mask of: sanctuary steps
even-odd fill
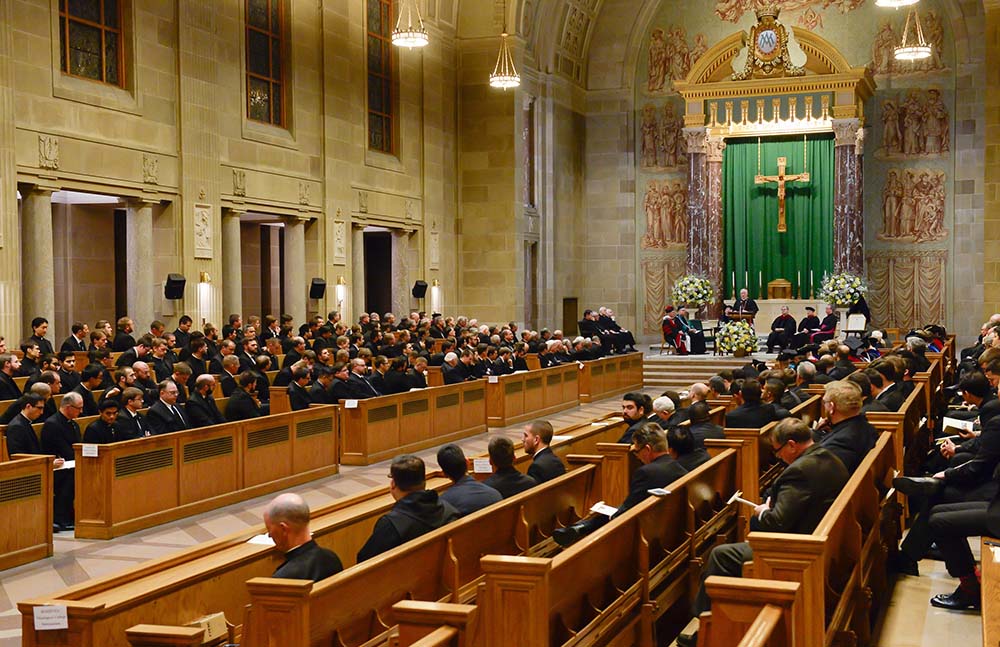
[[[644,387],[680,390],[688,389],[693,382],[704,382],[724,369],[736,369],[748,364],[749,358],[720,357],[708,355],[696,356],[644,356],[643,371]]]

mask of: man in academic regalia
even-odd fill
[[[771,330],[766,343],[768,353],[773,352],[773,348],[777,347],[780,350],[786,348],[793,337],[795,333],[795,320],[789,313],[788,306],[782,306],[780,315],[774,319],[771,325]]]
[[[809,343],[810,335],[820,329],[820,321],[816,314],[816,309],[810,306],[806,306],[806,315],[799,323],[797,331],[789,346],[793,348],[799,348]]]

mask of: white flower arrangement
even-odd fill
[[[863,278],[847,273],[841,273],[830,275],[825,275],[817,298],[825,302],[838,307],[849,307],[858,302],[860,298],[867,294],[868,289]]]
[[[673,303],[678,306],[689,306],[698,308],[715,301],[715,293],[709,280],[695,275],[684,275],[675,282],[672,293]]]
[[[715,338],[715,344],[720,351],[726,353],[733,353],[737,350],[741,350],[749,354],[758,351],[758,339],[752,325],[745,321],[731,321],[722,326],[717,332]]]

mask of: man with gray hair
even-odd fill
[[[927,342],[921,338],[916,336],[906,337],[906,348],[914,354],[915,371],[920,372],[924,372],[930,369],[930,361],[926,358]]]
[[[44,423],[41,433],[41,446],[44,453],[53,455],[66,461],[75,460],[73,445],[83,441],[77,420],[83,408],[83,400],[79,393],[71,392],[63,396],[59,410]],[[67,470],[59,470],[54,475],[54,486],[53,527],[59,531],[74,529],[75,516],[73,503],[75,494],[74,483],[74,472]]]
[[[843,462],[849,473],[853,473],[868,452],[874,447],[879,432],[860,414],[863,402],[861,388],[855,383],[845,380],[840,380],[825,384],[822,405],[822,413],[829,426],[821,426],[815,435],[820,445],[833,453]]]
[[[674,416],[676,407],[672,399],[666,396],[661,396],[653,400],[653,411],[656,416],[656,421],[661,428],[665,430],[677,423],[671,422],[671,418]]]
[[[275,571],[271,577],[317,581],[331,576],[343,570],[342,562],[335,553],[325,548],[320,547],[312,537],[309,527],[310,513],[308,505],[298,494],[286,493],[278,496],[268,505],[263,514],[264,523],[269,537],[274,541],[275,547],[285,555],[285,560]]]
[[[816,367],[811,361],[804,361],[799,363],[796,369],[796,381],[795,386],[789,389],[801,402],[805,402],[810,396],[805,392],[805,388],[811,385],[816,375]]]

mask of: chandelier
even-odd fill
[[[397,22],[391,34],[391,40],[393,45],[410,48],[426,46],[429,41],[426,29],[424,27],[417,5],[417,0],[401,0]]]
[[[918,0],[876,0],[875,5],[879,7],[888,8],[898,8],[913,5],[920,1]]]
[[[909,13],[904,28],[901,45],[894,50],[894,56],[896,60],[904,60],[911,61],[925,59],[931,56],[931,47],[925,40],[919,18],[919,15],[914,6]],[[912,38],[910,37],[911,21],[915,24],[915,33]]]
[[[503,8],[504,12],[503,29],[501,36],[500,48],[494,69],[489,78],[489,82],[492,87],[503,89],[514,88],[520,86],[520,77],[516,70],[507,41],[508,37],[506,21],[506,2],[504,2]]]

